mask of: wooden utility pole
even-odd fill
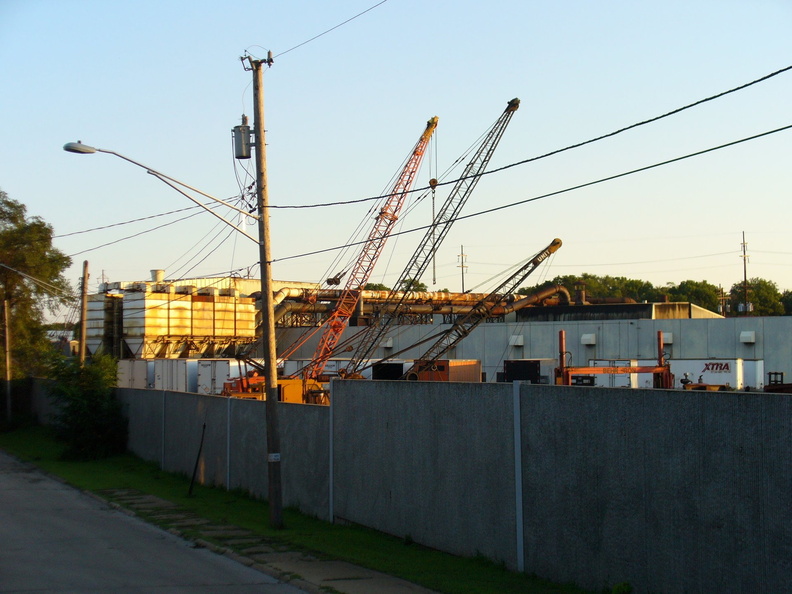
[[[743,231],[742,236],[743,241],[741,245],[743,262],[744,275],[743,284],[743,315],[748,317],[749,313],[748,288],[747,265],[748,258],[747,251],[747,244],[745,241],[745,234]]]
[[[86,260],[83,264],[83,271],[81,287],[81,308],[80,325],[79,348],[79,362],[82,367],[84,365],[86,357],[86,350],[87,314],[87,306],[88,284],[89,273],[88,272],[88,261]]]
[[[10,336],[10,326],[8,300],[4,298],[3,303],[4,335],[5,369],[5,380],[6,384],[5,388],[6,404],[6,421],[11,421],[12,411],[11,380],[11,359]]]
[[[256,187],[260,258],[262,340],[264,351],[265,384],[266,396],[266,421],[268,464],[268,494],[270,527],[278,529],[283,528],[282,505],[281,458],[278,419],[278,393],[274,306],[272,286],[267,174],[264,111],[263,66],[271,66],[273,61],[271,51],[266,60],[256,60],[246,57],[253,73],[254,113],[254,131],[256,174]]]

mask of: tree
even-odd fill
[[[743,282],[735,283],[732,287],[730,293],[733,314],[740,315],[740,304],[745,302],[746,289],[748,301],[754,307],[750,315],[765,316],[783,315],[785,312],[781,294],[775,282],[759,278],[752,278],[747,280],[747,285]]]
[[[364,290],[377,291],[390,291],[391,289],[385,285],[381,283],[368,283],[364,286]]]
[[[56,417],[56,427],[59,437],[67,443],[64,457],[71,459],[95,459],[125,452],[127,439],[127,423],[122,413],[121,404],[116,398],[113,390],[116,386],[118,369],[116,360],[106,355],[98,355],[91,358],[82,366],[76,358],[52,357],[50,361],[53,376],[58,378],[51,389],[54,400],[59,406],[59,412]]]
[[[666,289],[667,293],[671,301],[682,302],[689,302],[712,311],[718,311],[718,307],[720,300],[720,289],[714,285],[706,281],[702,281],[684,280],[676,286],[669,284]]]
[[[424,283],[418,280],[407,278],[401,281],[401,290],[406,292],[410,291],[417,292],[424,292],[428,291],[428,286]]]
[[[781,295],[781,301],[784,308],[784,315],[792,315],[792,291],[786,289]]]
[[[53,228],[39,217],[28,217],[25,205],[9,198],[4,191],[0,190],[0,299],[7,301],[8,307],[12,357],[14,362],[12,370],[15,377],[21,377],[42,372],[43,352],[50,348],[44,327],[44,315],[47,309],[53,310],[57,305],[69,303],[74,299],[73,292],[63,274],[71,264],[71,258],[52,246]],[[0,358],[5,363],[3,353]]]

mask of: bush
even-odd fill
[[[66,442],[65,459],[96,459],[125,452],[127,440],[127,422],[122,413],[121,405],[115,397],[114,390],[117,384],[117,362],[110,356],[98,356],[88,360],[83,367],[75,358],[56,360],[53,375],[55,379],[52,389],[52,395],[60,410],[56,417],[56,429],[58,437]]]

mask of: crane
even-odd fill
[[[544,261],[561,247],[562,241],[556,237],[547,247],[535,255],[524,265],[511,275],[489,294],[473,306],[469,312],[457,318],[449,330],[443,333],[440,338],[427,349],[421,358],[415,360],[413,364],[402,377],[409,379],[418,379],[420,372],[434,365],[437,360],[472,332],[477,326],[488,318],[495,306],[505,298],[510,297],[532,272]]]
[[[393,308],[382,312],[373,320],[372,324],[356,336],[357,344],[355,352],[343,373],[349,377],[357,373],[370,358],[394,319],[398,317],[404,302],[411,288],[405,285],[418,282],[425,271],[433,255],[446,236],[450,228],[481,177],[513,115],[519,107],[520,101],[517,97],[508,102],[507,107],[492,126],[445,201],[392,290],[390,297],[394,297],[399,290],[403,290],[403,294]]]
[[[368,280],[395,223],[404,200],[411,188],[429,142],[437,126],[438,119],[436,116],[428,121],[425,128],[390,192],[383,199],[371,231],[349,273],[344,287],[333,311],[328,318],[311,361],[301,372],[304,379],[316,379],[322,373],[359,301],[360,292]]]

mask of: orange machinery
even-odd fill
[[[560,330],[559,335],[559,365],[555,371],[555,385],[572,385],[572,375],[581,375],[612,374],[652,373],[654,379],[653,388],[673,388],[673,376],[670,370],[670,366],[665,360],[665,355],[663,349],[663,332],[658,330],[657,337],[658,358],[656,366],[617,367],[599,367],[587,366],[575,367],[566,365],[566,358],[567,352],[565,330]]]

